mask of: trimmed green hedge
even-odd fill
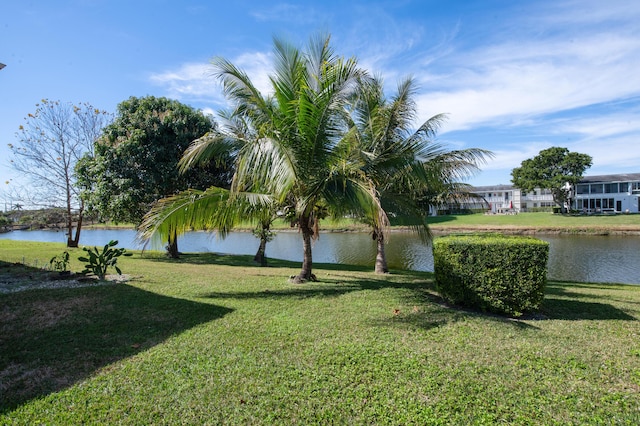
[[[546,282],[549,245],[544,241],[530,237],[497,235],[493,234],[474,234],[441,237],[435,240],[433,246],[434,270],[437,290],[445,300],[451,303],[507,315],[518,316],[525,312],[531,312],[539,309],[543,299]]]

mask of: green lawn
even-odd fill
[[[546,213],[522,213],[517,215],[491,215],[479,214],[438,216],[429,218],[430,225],[434,228],[461,227],[517,227],[551,229],[555,228],[564,229],[578,228],[600,230],[605,229],[616,230],[633,230],[640,231],[640,215],[636,214],[620,215],[574,216]]]
[[[478,214],[458,215],[448,215],[429,217],[428,222],[433,230],[452,228],[530,228],[542,231],[574,230],[602,232],[611,231],[640,231],[640,215],[636,214],[614,215],[573,216],[548,213],[523,213],[516,215],[486,215],[482,213]],[[320,225],[323,230],[369,230],[366,226],[354,220],[344,219],[336,221],[328,220],[322,220]],[[284,221],[276,221],[273,227],[275,229],[286,229],[291,227]],[[251,228],[251,224],[245,224],[240,228]]]
[[[447,215],[428,217],[428,223],[434,230],[450,228],[536,228],[542,230],[592,230],[598,232],[610,230],[623,230],[640,231],[640,214],[575,216],[546,213],[540,213],[523,213],[516,215],[486,215],[482,213],[463,215]],[[360,222],[350,219],[331,220],[326,218],[320,222],[321,229],[328,231],[355,230],[369,231],[368,227]],[[282,220],[276,220],[271,229],[278,230],[292,229],[289,222]],[[87,226],[85,228],[102,228],[106,227],[133,228],[131,224],[100,224]],[[238,226],[239,229],[253,229],[256,225],[245,223]]]
[[[376,276],[367,268],[332,265],[314,265],[319,283],[291,285],[286,278],[298,272],[299,264],[272,260],[269,268],[255,267],[248,256],[193,254],[174,262],[154,252],[121,259],[122,271],[132,277],[128,283],[79,288],[31,290],[0,295],[0,424],[458,424],[640,424],[640,286],[549,282],[542,313],[529,319],[509,319],[445,306],[434,291],[431,273],[393,271],[390,275]],[[37,282],[41,273],[36,269],[11,266],[16,261],[40,265],[65,249],[59,244],[4,241],[0,241],[0,274]],[[73,271],[80,270],[79,250],[72,250]]]

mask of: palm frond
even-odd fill
[[[254,216],[263,209],[268,209],[273,205],[272,198],[266,194],[248,193],[231,194],[228,190],[212,187],[204,191],[192,190],[184,191],[176,195],[159,200],[144,217],[142,222],[138,229],[137,239],[146,244],[150,242],[157,243],[166,243],[172,234],[180,235],[193,230],[202,230],[217,231],[221,237],[225,237],[232,228],[240,221]]]
[[[178,163],[180,173],[184,173],[197,165],[205,164],[213,162],[219,165],[225,163],[227,158],[234,158],[242,145],[243,141],[218,132],[210,132],[193,141],[185,151]]]
[[[264,192],[272,194],[279,200],[283,199],[293,186],[297,179],[297,171],[292,155],[286,146],[273,139],[263,138],[246,145],[242,150],[236,166],[236,172],[232,188],[236,191],[243,190],[248,187],[257,188]]]
[[[233,222],[229,223],[224,220],[224,215],[220,215],[219,207],[225,205],[229,199],[229,191],[219,188],[213,187],[204,191],[192,190],[187,190],[173,196],[162,199],[156,202],[151,209],[144,217],[138,229],[137,239],[145,244],[151,241],[165,243],[173,232],[180,235],[193,229],[203,230],[220,229],[224,232],[233,226]]]
[[[218,56],[211,61],[214,68],[213,75],[222,82],[224,94],[229,99],[237,105],[241,105],[245,108],[252,110],[261,111],[268,109],[265,99],[258,89],[254,86],[251,80],[246,73],[238,68],[229,61]]]

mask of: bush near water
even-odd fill
[[[471,235],[455,235],[439,238],[433,244],[434,270],[437,290],[445,300],[451,303],[501,314],[519,316],[526,312],[532,312],[539,309],[543,300],[546,281],[549,244],[536,238],[495,234],[475,234]]]

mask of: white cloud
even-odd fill
[[[212,65],[204,63],[186,63],[173,70],[151,74],[149,78],[153,84],[164,87],[168,96],[174,98],[182,100],[207,100],[217,104],[222,103],[223,99],[221,88],[212,75]]]
[[[213,75],[214,69],[210,63],[185,63],[172,70],[152,74],[149,78],[152,83],[165,88],[169,97],[188,101],[209,102],[218,107],[224,106],[226,101],[220,84]],[[270,54],[258,52],[243,54],[230,61],[247,74],[253,83],[261,92],[266,93],[270,91],[270,82],[268,77],[271,70]]]
[[[241,55],[232,61],[235,65],[247,73],[253,84],[261,93],[266,94],[272,92],[272,87],[269,79],[269,75],[272,74],[272,63],[271,54],[259,52],[254,52]]]
[[[548,40],[527,44],[505,44],[458,57],[452,69],[445,75],[438,75],[437,87],[431,74],[422,84],[438,90],[423,93],[419,98],[419,109],[424,116],[440,112],[451,113],[449,130],[463,129],[484,124],[499,124],[506,125],[522,119],[640,95],[640,79],[635,77],[640,66],[640,39],[595,36],[584,39],[578,46],[571,43],[555,44]]]
[[[608,25],[612,22],[618,23],[617,27],[629,25],[636,26],[635,24],[640,17],[640,3],[627,1],[617,1],[611,0],[605,3],[600,0],[566,0],[562,2],[553,2],[549,4],[551,10],[538,18],[543,22],[554,25],[596,25],[601,24]]]
[[[212,108],[210,108],[206,107],[208,108],[203,108],[201,109],[202,113],[206,116],[210,116],[215,117],[216,113]]]
[[[609,102],[640,95],[640,80],[636,76],[640,63],[640,29],[635,18],[640,17],[640,6],[627,6],[627,2],[581,2],[538,3],[530,15],[525,8],[517,15],[508,14],[502,23],[491,22],[492,27],[474,26],[471,30],[475,38],[470,41],[464,22],[440,32],[401,22],[390,24],[383,12],[372,10],[368,14],[385,35],[370,41],[371,28],[356,25],[351,37],[357,39],[356,32],[365,32],[368,46],[359,46],[360,63],[370,69],[381,70],[391,88],[397,78],[409,74],[416,75],[422,91],[418,98],[419,117],[428,117],[438,113],[449,113],[449,120],[444,131],[462,130],[486,126],[515,126],[546,118],[547,115],[591,105]]]
[[[494,158],[489,160],[482,170],[507,170],[510,172],[514,167],[518,167],[525,160],[538,155],[541,150],[548,148],[551,146],[548,142],[537,141],[524,144],[506,146],[501,149],[493,150]]]
[[[637,143],[638,134],[634,135],[620,135],[611,137],[593,138],[582,139],[567,146],[569,150],[589,154],[593,159],[593,167],[600,168],[608,168],[612,170],[622,170],[624,169],[638,171],[638,165],[640,165],[640,151],[629,148],[638,144]]]
[[[633,99],[628,102],[616,103],[609,105],[610,111],[605,113],[599,112],[593,112],[576,117],[559,120],[553,124],[553,131],[556,133],[579,135],[584,138],[595,139],[601,139],[605,137],[627,135],[631,135],[640,133],[640,106],[633,106]]]

